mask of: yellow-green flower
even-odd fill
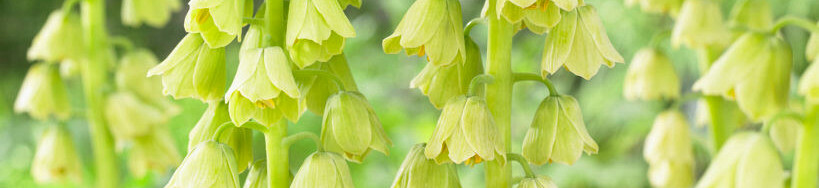
[[[672,17],[676,17],[679,13],[683,3],[683,0],[626,0],[626,5],[629,6],[637,5],[640,6],[641,10],[645,12],[663,14],[667,14]]]
[[[189,188],[212,187],[235,188],[240,188],[240,183],[238,177],[239,172],[237,163],[232,150],[228,145],[211,140],[197,144],[188,154],[176,170],[173,175],[165,186],[165,188]]]
[[[342,8],[346,8],[348,6],[353,6],[359,8],[360,8],[362,1],[360,0],[338,0],[338,2],[341,6]]]
[[[819,104],[819,64],[819,60],[814,60],[808,67],[803,74],[799,81],[798,86],[798,93],[804,96],[807,102],[814,104]],[[814,37],[810,38],[813,39]]]
[[[497,16],[504,18],[511,23],[515,23],[519,24],[519,29],[527,28],[531,31],[535,33],[541,34],[558,24],[562,16],[559,8],[556,6],[555,1],[543,0],[499,0],[496,10],[500,14]]]
[[[426,144],[417,144],[412,147],[398,170],[398,173],[393,183],[391,188],[424,188],[429,187],[452,188],[459,188],[461,187],[459,178],[454,164],[450,163],[442,164],[438,164],[433,160],[427,158],[424,154],[424,149]]]
[[[323,118],[321,136],[321,140],[325,148],[329,151],[336,152],[342,154],[349,160],[356,162],[360,162],[372,149],[387,154],[389,153],[388,146],[392,144],[384,131],[378,118],[369,103],[363,95],[354,91],[342,91],[332,96],[327,100],[327,104]]]
[[[480,50],[473,40],[466,38],[466,42],[467,56],[464,64],[455,64],[448,66],[437,66],[433,64],[427,64],[421,72],[410,82],[410,87],[419,89],[423,94],[427,96],[432,104],[438,109],[443,108],[447,101],[455,97],[467,94],[468,87],[473,77],[483,73],[483,68]]]
[[[245,15],[246,8],[252,8],[252,5],[245,5],[246,0],[193,0],[189,1],[189,7],[184,24],[185,30],[190,33],[199,33],[210,48],[215,48],[224,47],[237,37],[241,42],[242,20]]]
[[[736,100],[740,108],[751,120],[758,121],[766,119],[774,115],[787,106],[792,56],[789,45],[780,37],[759,33],[747,33],[742,36],[718,59],[714,63],[710,70],[695,83],[693,88],[706,94],[715,95],[722,95]]]
[[[63,12],[58,10],[51,13],[48,18],[45,24],[38,34],[33,39],[32,44],[27,53],[27,57],[29,61],[40,60],[51,62],[59,62],[66,59],[73,59],[77,60],[84,55],[84,49],[81,24],[79,16],[72,12]]]
[[[243,188],[267,188],[269,187],[267,171],[266,162],[265,160],[259,160],[254,162],[251,167],[248,173],[244,183]]]
[[[536,111],[534,119],[524,138],[522,154],[529,162],[540,165],[549,162],[556,162],[568,164],[572,164],[581,157],[581,153],[593,154],[598,152],[598,146],[589,134],[586,128],[579,105],[576,99],[570,96],[550,96],[545,98]]]
[[[552,179],[546,176],[539,176],[535,177],[531,177],[523,178],[518,185],[517,188],[555,188],[559,187],[552,181]]]
[[[604,29],[596,11],[591,5],[579,7],[572,12],[565,12],[562,19],[550,32],[546,39],[542,62],[542,76],[545,77],[556,72],[559,68],[564,67],[569,71],[587,80],[594,76],[598,71],[601,63],[613,68],[614,63],[623,63],[624,59],[616,50],[611,43]]]
[[[680,82],[677,76],[671,61],[664,53],[656,49],[650,48],[640,50],[636,53],[626,73],[626,77],[623,84],[624,86],[623,92],[626,99],[631,100],[639,99],[644,100],[675,99],[679,97],[680,87]]]
[[[181,4],[179,0],[123,0],[122,3],[121,15],[123,24],[128,26],[137,27],[144,23],[153,27],[159,28],[164,26],[170,18],[173,13],[181,8]]]
[[[59,120],[67,120],[71,114],[66,89],[63,83],[56,66],[52,64],[42,63],[37,63],[30,67],[15,101],[14,107],[14,111],[18,113],[27,113],[32,117],[39,120],[47,120],[50,118],[55,118]]]
[[[650,183],[655,187],[691,187],[694,182],[694,158],[693,149],[689,127],[684,115],[680,112],[676,110],[669,110],[659,114],[655,120],[651,130],[645,140],[643,155],[649,166],[648,175]]]
[[[133,146],[128,152],[128,158],[127,162],[130,173],[138,177],[144,177],[150,174],[148,172],[155,172],[164,173],[169,169],[178,165],[182,159],[174,143],[176,143],[166,127],[156,127],[152,134],[134,139]]]
[[[228,113],[228,106],[219,100],[218,102],[211,102],[205,112],[194,127],[189,133],[188,152],[192,152],[198,144],[211,140],[218,129],[223,124],[230,121]],[[221,134],[221,137],[217,140],[229,146],[234,154],[237,166],[237,170],[240,172],[244,170],[253,160],[253,133],[251,129],[231,126]]]
[[[200,34],[192,33],[185,36],[168,56],[165,60],[148,71],[148,76],[152,76],[161,75],[163,88],[163,94],[172,96],[177,99],[190,97],[204,101],[216,101],[221,99],[224,93],[226,75],[225,60],[225,52],[224,48],[211,48],[206,45]]]
[[[428,144],[425,149],[425,155],[439,163],[450,161],[457,163],[476,164],[483,161],[500,160],[501,163],[505,162],[505,155],[506,149],[503,143],[500,131],[495,124],[493,117],[483,97],[475,96],[468,97],[464,96],[460,96],[450,100],[444,107],[432,136]]]
[[[399,52],[403,47],[408,55],[416,55],[420,56],[427,55],[427,61],[437,66],[448,66],[454,63],[461,64],[466,58],[466,53],[463,35],[463,27],[460,3],[456,0],[418,0],[413,3],[396,28],[393,34],[383,40],[382,45],[385,53],[393,54]]]
[[[82,181],[82,167],[72,139],[70,133],[64,125],[52,125],[46,129],[38,143],[31,166],[31,174],[34,180],[39,183],[54,183],[68,181],[72,181],[78,183]]]
[[[149,51],[145,49],[137,49],[124,54],[121,58],[115,73],[115,79],[117,88],[131,93],[144,102],[158,108],[163,111],[166,116],[172,116],[178,114],[180,111],[179,107],[175,105],[162,94],[162,82],[161,78],[155,77],[146,77],[148,70],[157,65],[159,60]]]
[[[691,48],[703,48],[714,45],[721,46],[731,41],[731,34],[724,23],[718,2],[711,0],[686,0],[683,4],[675,25],[672,31],[671,41],[673,46],[678,46],[682,44],[686,45]]]
[[[765,122],[766,126],[770,127],[769,135],[773,143],[780,152],[785,156],[789,156],[793,154],[797,144],[796,145],[797,138],[799,138],[801,127],[802,129],[803,124],[800,120],[791,116],[781,116],[781,117],[773,119],[769,121]]]
[[[308,83],[309,88],[304,96],[308,110],[309,110],[316,114],[324,114],[324,109],[327,103],[326,102],[329,97],[339,92],[339,86],[333,81],[327,78],[320,76],[311,76],[307,77],[304,77],[298,82],[303,83]],[[356,91],[358,90],[351,73],[346,59],[343,54],[332,57],[328,62],[317,63],[313,65],[314,69],[327,71],[336,76],[341,80],[346,90],[351,91]]]
[[[759,133],[744,132],[735,134],[728,140],[713,160],[706,171],[697,184],[695,188],[773,188],[784,187],[785,174],[780,157],[770,140],[767,136]]]
[[[292,1],[289,5],[286,38],[287,49],[291,57],[299,68],[304,68],[316,62],[326,62],[333,56],[341,53],[344,46],[345,38],[355,37],[355,32],[352,25],[345,15],[342,8],[337,0],[300,0],[296,1]]]
[[[137,97],[130,93],[126,92],[116,92],[109,95],[106,101],[104,114],[108,123],[109,129],[113,136],[118,140],[127,140],[148,135],[155,129],[166,123],[169,117],[163,114],[163,111],[155,107],[142,102]]]
[[[746,27],[749,29],[761,31],[767,31],[773,27],[773,14],[768,0],[740,0],[735,2],[731,12],[730,21],[729,23],[734,26],[739,26]]]
[[[293,188],[350,188],[354,187],[351,175],[350,176],[349,168],[343,157],[335,153],[329,152],[323,152],[319,151],[314,153],[307,157],[295,176],[290,187]]]

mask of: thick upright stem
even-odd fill
[[[714,148],[713,154],[716,155],[733,130],[734,125],[731,124],[731,118],[726,118],[726,115],[732,115],[730,106],[726,106],[727,102],[720,96],[705,95],[704,98],[709,110],[711,135]],[[716,53],[712,53],[709,49],[700,49],[698,52],[698,56],[701,68],[701,74],[705,74],[710,67],[712,62],[720,54]]]
[[[86,61],[82,63],[82,81],[86,105],[88,109],[86,113],[91,137],[96,173],[96,186],[105,188],[114,187],[118,187],[119,172],[113,145],[113,141],[103,116],[103,104],[104,98],[103,87],[108,78],[106,72],[109,58],[107,53],[108,47],[107,34],[105,28],[105,4],[104,0],[83,0],[81,7],[82,21],[84,32],[84,36],[87,53],[87,57]]]
[[[265,13],[265,21],[266,19],[265,27],[268,33],[270,34],[273,46],[284,46],[285,28],[286,28],[285,21],[284,1],[282,0],[266,0],[265,4],[266,8]]]
[[[266,154],[266,161],[268,173],[269,185],[270,188],[288,188],[290,184],[291,178],[289,167],[289,153],[287,148],[282,143],[283,139],[287,136],[287,121],[283,119],[277,123],[269,127],[267,132],[264,133]]]
[[[819,176],[819,130],[817,130],[819,122],[817,114],[819,111],[819,105],[812,105],[809,109],[806,117],[804,120],[804,125],[800,135],[799,135],[798,140],[795,161],[793,165],[793,176],[791,184],[793,188],[813,187],[817,187],[817,176]]]
[[[513,80],[513,76],[511,68],[511,60],[512,42],[514,35],[513,25],[495,16],[495,6],[496,0],[490,0],[487,14],[488,22],[487,66],[486,73],[493,76],[496,81],[492,84],[487,85],[486,90],[486,100],[495,121],[502,133],[504,144],[508,152],[511,151],[511,104]],[[511,167],[506,163],[495,161],[491,161],[486,164],[486,187],[495,188],[511,187]]]

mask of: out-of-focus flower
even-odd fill
[[[496,7],[498,16],[504,18],[511,23],[515,23],[519,24],[519,29],[526,28],[535,33],[541,34],[558,24],[561,19],[561,13],[559,7],[554,5],[554,1],[544,0],[500,0]]]
[[[230,121],[228,114],[228,106],[220,101],[216,102],[210,103],[208,107],[193,129],[189,133],[188,151],[191,152],[201,143],[206,142],[212,139],[214,135],[221,125]],[[253,140],[252,138],[253,134],[252,130],[245,128],[230,126],[221,135],[221,137],[217,139],[230,147],[235,155],[235,159],[238,165],[237,168],[240,172],[244,170],[253,159],[253,154],[252,150]]]
[[[693,148],[689,128],[687,121],[682,113],[676,110],[670,110],[661,113],[657,116],[650,132],[646,138],[643,153],[644,158],[649,164],[648,177],[653,187],[691,187],[694,182],[694,159]]]
[[[186,31],[190,33],[199,33],[209,48],[218,48],[223,47],[230,43],[236,36],[240,42],[241,40],[242,24],[243,18],[246,14],[246,8],[252,8],[252,5],[245,5],[246,0],[192,0],[188,3],[190,7],[185,18],[184,26]]]
[[[258,160],[252,164],[244,183],[243,188],[267,188],[269,187],[266,163],[266,161],[262,160]]]
[[[121,12],[122,16],[122,23],[128,26],[137,27],[144,23],[153,27],[159,28],[164,26],[171,17],[172,12],[179,10],[181,8],[181,4],[179,0],[123,0]]]
[[[433,160],[426,158],[424,152],[425,144],[417,144],[411,148],[398,171],[398,173],[393,183],[392,188],[420,188],[429,187],[454,188],[459,188],[461,187],[459,178],[454,164],[450,163],[438,164]]]
[[[501,163],[505,162],[505,149],[500,132],[495,124],[493,117],[483,97],[475,96],[468,97],[464,96],[460,96],[450,100],[444,107],[432,136],[428,144],[425,149],[425,155],[439,163],[450,161],[460,164],[465,161],[468,164],[476,164],[483,161],[500,160]]]
[[[72,59],[79,60],[84,54],[82,30],[79,16],[72,12],[53,11],[49,16],[45,24],[38,34],[33,38],[32,45],[28,50],[27,55],[28,60],[32,61],[37,60],[41,60],[49,62],[59,62],[66,59]]]
[[[615,63],[623,63],[624,59],[616,50],[611,43],[604,29],[596,11],[591,5],[579,7],[573,11],[564,13],[562,20],[555,27],[551,29],[546,39],[541,68],[542,76],[545,77],[556,72],[559,68],[564,67],[569,71],[587,80],[594,76],[598,71],[601,63],[613,68]]]
[[[718,59],[714,63],[710,70],[694,84],[693,89],[711,95],[722,95],[727,98],[736,99],[740,109],[751,119],[755,121],[760,121],[771,117],[787,106],[792,56],[790,46],[779,37],[758,33],[747,33],[741,37]]]
[[[680,87],[680,83],[670,59],[659,50],[651,48],[647,48],[639,51],[635,55],[627,71],[623,89],[625,98],[629,100],[639,99],[644,100],[673,99],[679,97]]]
[[[399,52],[403,47],[408,55],[416,55],[420,56],[427,55],[427,61],[437,66],[446,66],[454,64],[461,64],[466,58],[466,53],[463,35],[463,27],[460,3],[456,0],[418,0],[413,3],[396,28],[393,34],[383,40],[382,45],[385,53],[393,54]]]
[[[819,59],[813,61],[808,67],[803,74],[799,81],[798,86],[798,93],[804,96],[807,102],[814,104],[819,104]],[[816,41],[819,43],[819,40]],[[813,39],[814,37],[810,38]]]
[[[299,0],[297,1],[292,1],[289,5],[286,38],[286,43],[289,54],[299,68],[304,68],[317,62],[326,62],[332,57],[342,52],[346,38],[355,37],[355,32],[353,26],[344,14],[343,9],[336,0]]]
[[[679,13],[683,3],[683,0],[625,0],[626,5],[629,6],[637,5],[640,6],[641,10],[645,12],[663,14],[667,14],[672,17],[676,17]]]
[[[66,120],[71,116],[70,108],[67,96],[67,92],[57,69],[54,64],[38,63],[30,67],[15,101],[14,107],[14,111],[18,113],[27,113],[32,117],[39,120],[46,120],[52,117],[61,120]]]
[[[799,137],[799,133],[803,124],[800,120],[791,116],[783,116],[779,118],[770,119],[772,120],[765,122],[770,129],[769,131],[769,135],[773,143],[776,147],[782,153],[786,156],[793,154],[794,150],[796,146],[796,142]]]
[[[589,134],[583,121],[581,110],[577,100],[570,96],[550,96],[545,98],[536,111],[534,119],[524,138],[522,154],[529,162],[540,165],[549,162],[556,162],[568,164],[572,164],[581,157],[581,153],[593,154],[598,152],[598,146]]]
[[[132,94],[127,92],[116,92],[108,96],[105,106],[105,110],[104,114],[109,126],[109,129],[117,140],[125,140],[148,135],[156,128],[166,123],[169,117],[164,115],[161,110],[142,102]]]
[[[193,33],[185,36],[168,56],[165,60],[148,71],[148,76],[152,76],[161,75],[163,88],[163,94],[172,96],[177,99],[190,97],[204,101],[215,101],[221,99],[224,93],[226,75],[225,62],[225,52],[224,48],[209,48],[204,42],[200,34]]]
[[[465,64],[455,64],[448,66],[437,66],[433,64],[427,64],[421,72],[410,82],[410,87],[419,89],[425,95],[427,95],[431,103],[437,108],[443,108],[447,101],[458,96],[466,95],[470,83],[473,77],[483,73],[483,68],[480,50],[477,44],[465,36],[467,53]]]
[[[740,0],[735,2],[731,12],[730,23],[731,25],[747,27],[747,28],[760,31],[766,31],[772,28],[773,24],[773,14],[768,0]]]
[[[734,134],[725,144],[711,163],[705,173],[696,185],[697,188],[775,188],[784,186],[784,172],[780,157],[770,140],[765,134],[746,132]]]
[[[349,168],[344,159],[338,154],[330,152],[323,152],[319,151],[308,156],[296,174],[290,187],[293,188],[350,188],[354,187],[351,175],[350,176]]]
[[[731,34],[726,26],[723,22],[722,14],[717,3],[713,0],[686,0],[683,4],[676,23],[673,29],[671,39],[672,45],[676,47],[682,44],[686,45],[691,48],[703,48],[714,45],[722,46],[730,42]]]
[[[232,149],[227,145],[212,140],[197,144],[188,154],[174,173],[165,187],[168,188],[191,188],[212,187],[239,188],[240,184],[238,176],[239,172],[237,164]]]
[[[151,171],[163,173],[169,169],[178,165],[182,159],[174,144],[174,140],[173,138],[165,127],[158,127],[154,129],[152,134],[134,139],[133,146],[128,153],[128,166],[131,173],[132,174],[138,177],[144,177],[150,173]]]
[[[60,182],[68,180],[74,182],[78,182],[82,181],[82,170],[80,161],[70,134],[64,125],[52,125],[44,131],[42,138],[38,141],[36,152],[32,161],[31,174],[35,181],[39,183],[51,183]]]
[[[357,92],[351,91],[343,91],[332,96],[328,99],[324,114],[321,135],[321,140],[325,148],[329,151],[340,153],[349,160],[356,162],[360,162],[372,149],[387,154],[389,153],[388,146],[392,144],[384,131],[378,118],[369,103],[363,95]]]
[[[162,92],[162,80],[157,77],[146,77],[148,70],[157,65],[159,60],[149,51],[144,49],[137,49],[123,55],[116,71],[115,77],[117,88],[131,92],[142,101],[155,107],[163,111],[166,116],[172,116],[178,114],[180,111],[179,107],[175,105],[164,96]]]
[[[552,179],[546,176],[539,176],[535,177],[531,177],[523,178],[518,185],[517,188],[558,188],[558,187],[552,180]]]
[[[806,50],[806,57],[808,61],[814,61],[819,54],[819,33],[812,33],[807,43]]]

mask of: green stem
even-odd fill
[[[470,20],[465,27],[464,32],[464,34],[465,36],[469,36],[473,27],[476,25],[480,24],[485,22],[485,19],[481,18],[473,18],[475,19]]]
[[[106,51],[108,48],[107,33],[105,29],[105,0],[84,0],[81,5],[81,13],[84,36],[87,53],[87,61],[82,64],[82,81],[86,105],[88,109],[87,116],[91,138],[94,160],[96,171],[96,186],[106,188],[115,187],[119,187],[119,170],[113,145],[113,141],[103,116],[103,101],[105,101],[105,96],[102,89],[108,79],[106,73],[109,57]]]
[[[551,96],[559,96],[559,94],[554,85],[548,78],[544,78],[539,75],[532,73],[513,73],[514,82],[516,83],[520,81],[537,81],[542,83],[548,88],[550,95]]]
[[[126,38],[121,36],[116,36],[109,39],[112,45],[120,47],[125,51],[132,51],[134,48],[134,46],[132,42]]]
[[[269,185],[270,188],[288,188],[290,184],[291,178],[289,164],[289,153],[287,148],[283,145],[283,141],[287,134],[287,121],[283,119],[277,123],[269,127],[268,131],[263,134],[265,139],[265,145],[267,166]]]
[[[726,101],[720,96],[704,95],[703,98],[704,98],[709,110],[711,135],[714,148],[713,154],[716,155],[716,154],[730,135],[733,128],[729,121],[730,120],[724,116],[731,114],[729,106],[726,106]],[[700,62],[701,69],[701,74],[705,74],[710,67],[713,60],[720,54],[716,53],[711,53],[711,50],[707,49],[700,49],[698,52],[698,58]]]
[[[310,132],[301,132],[288,136],[283,139],[282,143],[285,148],[290,148],[291,145],[300,140],[307,139],[309,139],[313,141],[316,146],[318,151],[323,151],[323,148],[321,144],[319,136],[314,133]]]
[[[241,20],[245,23],[255,25],[265,25],[265,19],[261,18],[253,18],[245,17]]]
[[[808,113],[805,119],[802,131],[798,138],[797,148],[795,156],[795,161],[793,165],[793,176],[791,184],[793,188],[804,188],[817,187],[817,176],[819,176],[819,130],[817,130],[819,120],[817,114],[819,111],[819,105],[811,105],[808,110]]]
[[[800,27],[808,31],[813,32],[819,32],[819,27],[815,23],[810,21],[803,18],[792,16],[786,16],[782,18],[781,18],[776,22],[771,31],[773,33],[775,33],[785,26],[788,25],[792,25]]]
[[[513,80],[511,62],[512,43],[515,32],[513,25],[503,20],[498,18],[495,12],[495,5],[497,0],[489,0],[489,7],[487,7],[488,31],[486,72],[494,77],[496,83],[486,86],[486,100],[495,121],[504,138],[503,143],[508,153],[511,149],[511,109]],[[486,187],[493,188],[498,188],[511,187],[511,183],[512,175],[510,166],[504,162],[496,161],[491,161],[486,164]]]
[[[219,137],[220,139],[222,135],[228,128],[236,126],[231,122],[225,122],[219,126],[212,136],[211,140],[219,141]]]
[[[531,168],[528,162],[522,155],[515,153],[508,153],[507,156],[509,161],[517,161],[521,166],[524,171],[527,178],[535,178],[536,176],[532,169]]]
[[[325,70],[309,69],[303,69],[301,70],[296,70],[293,72],[294,76],[318,76],[326,78],[331,80],[338,86],[339,90],[343,91],[347,91],[344,82],[339,77],[335,75],[331,72]]]
[[[477,76],[476,76],[472,79],[468,88],[467,96],[478,96],[478,90],[481,86],[488,85],[494,82],[494,78],[490,75],[486,74],[482,74]]]
[[[267,31],[270,35],[273,46],[284,46],[284,28],[286,28],[284,17],[288,13],[284,11],[284,0],[265,0],[265,14],[264,19],[266,22],[265,27]]]

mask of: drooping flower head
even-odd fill
[[[165,116],[172,116],[178,114],[180,111],[179,107],[172,103],[162,92],[162,79],[158,77],[146,77],[147,72],[153,67],[155,67],[159,62],[155,56],[149,51],[145,49],[138,49],[129,52],[123,55],[120,60],[115,73],[115,81],[118,89],[131,93],[145,103],[155,107],[162,111]]]
[[[625,0],[626,5],[629,6],[637,5],[640,6],[641,10],[645,12],[663,14],[667,14],[672,17],[677,17],[683,4],[683,0]]]
[[[415,55],[422,56],[427,55],[427,61],[437,66],[447,66],[455,63],[460,64],[465,60],[466,52],[463,37],[463,27],[460,3],[456,0],[416,0],[409,9],[396,28],[393,34],[383,40],[382,45],[385,53],[391,54],[398,53],[403,47],[408,55]]]
[[[720,46],[724,45],[730,41],[730,34],[723,22],[723,18],[717,2],[713,0],[686,0],[683,4],[680,12],[672,32],[671,41],[673,46],[677,46],[683,44],[691,48],[704,48],[710,46]]]
[[[77,60],[84,55],[82,28],[81,27],[80,18],[73,12],[54,11],[49,16],[43,27],[40,31],[34,38],[31,46],[28,50],[27,57],[29,61],[40,60],[51,62],[59,62],[66,59],[72,59]]]
[[[316,114],[324,114],[324,108],[326,107],[327,101],[331,96],[339,92],[340,89],[336,82],[328,78],[321,76],[311,76],[309,77],[301,77],[300,83],[308,83],[309,88],[304,96],[308,110],[309,110]],[[318,63],[308,69],[323,70],[339,78],[347,91],[357,91],[358,89],[350,71],[346,58],[343,53],[332,58],[328,62]]]
[[[661,113],[657,116],[651,130],[645,140],[643,155],[645,159],[649,164],[648,175],[650,183],[656,187],[691,187],[694,182],[694,157],[689,126],[683,114],[676,110],[670,110]]]
[[[252,9],[252,5],[245,5],[246,0],[192,0],[188,2],[189,9],[185,18],[184,26],[187,33],[196,33],[200,34],[206,44],[211,48],[215,48],[224,47],[236,38],[241,42],[242,22],[243,17],[251,17],[245,13],[248,12],[246,8]]]
[[[552,180],[552,179],[546,176],[539,176],[535,177],[531,177],[523,178],[519,183],[517,188],[557,188],[557,186]]]
[[[784,186],[784,171],[780,157],[770,139],[765,135],[758,133],[745,132],[735,134],[727,141],[716,156],[711,162],[708,168],[695,187],[698,188],[721,188],[725,187],[732,188],[775,188]]]
[[[773,27],[773,14],[768,0],[739,0],[734,3],[734,6],[731,11],[730,22],[728,23],[734,26],[738,26],[745,27],[749,29],[761,31],[767,30]]]
[[[448,66],[437,66],[433,64],[427,64],[421,72],[410,82],[410,87],[419,89],[423,94],[427,96],[432,104],[437,108],[442,108],[450,99],[467,94],[469,85],[473,77],[483,73],[483,68],[480,51],[477,45],[465,35],[467,54],[466,61],[462,64],[455,64]]]
[[[369,103],[363,95],[357,92],[351,91],[342,91],[332,96],[327,100],[327,104],[323,118],[321,137],[322,144],[329,151],[336,152],[344,155],[349,160],[356,162],[360,162],[372,149],[383,153],[388,154],[388,146],[392,144],[384,131],[378,118]]]
[[[765,122],[766,126],[770,128],[769,132],[769,136],[774,145],[784,156],[791,156],[794,152],[797,145],[797,138],[799,138],[801,128],[802,130],[803,123],[801,120],[791,116],[780,116],[780,117],[771,119],[771,120]]]
[[[450,163],[438,164],[433,160],[427,158],[424,154],[424,149],[426,144],[417,144],[411,148],[409,152],[399,168],[398,173],[393,183],[392,188],[418,188],[429,187],[454,188],[459,188],[461,187],[459,178],[454,164]]]
[[[148,71],[148,76],[152,76],[161,75],[163,88],[163,94],[172,96],[177,99],[184,98],[195,98],[206,102],[220,100],[224,93],[226,75],[225,62],[225,53],[224,48],[212,48],[208,47],[200,34],[190,33],[184,37],[163,62]]]
[[[178,166],[182,159],[177,149],[174,144],[175,143],[167,128],[163,127],[156,127],[151,134],[134,139],[133,143],[133,147],[129,149],[127,164],[130,172],[137,177],[146,177],[150,171],[164,173],[169,169]]]
[[[561,18],[562,17],[560,9],[555,3],[555,1],[543,0],[499,0],[496,8],[497,16],[502,17],[511,23],[519,24],[519,29],[527,28],[532,32],[540,34],[544,33],[549,29],[557,25]]]
[[[158,28],[163,27],[168,21],[173,13],[181,8],[181,4],[179,0],[123,0],[121,12],[122,16],[122,23],[128,26],[137,27],[144,23],[150,26]]]
[[[188,152],[192,152],[198,144],[211,140],[221,125],[230,121],[228,113],[228,106],[219,100],[218,102],[209,103],[208,107],[195,126],[189,133]],[[253,131],[247,128],[237,127],[230,126],[225,130],[217,140],[229,146],[234,154],[238,171],[243,171],[253,159]]]
[[[67,120],[70,116],[71,112],[67,96],[67,92],[56,66],[52,64],[42,63],[37,63],[30,67],[15,101],[14,107],[14,111],[18,113],[27,113],[32,117],[39,120],[47,120],[50,118],[55,118],[59,120]]]
[[[151,134],[154,129],[166,123],[169,117],[163,114],[163,111],[155,107],[142,102],[135,96],[128,92],[116,92],[109,95],[106,100],[104,116],[108,123],[109,129],[116,140],[127,140]]]
[[[457,163],[476,164],[483,161],[500,160],[501,163],[505,162],[505,146],[503,143],[500,131],[495,124],[493,117],[483,97],[475,96],[468,97],[464,96],[460,96],[450,100],[444,107],[432,136],[428,144],[425,149],[425,155],[439,163],[451,161]]]
[[[814,60],[808,67],[800,79],[798,85],[798,93],[805,96],[806,102],[814,104],[819,104],[819,64],[819,60]],[[811,39],[815,38],[819,38],[819,37],[811,37]],[[816,41],[819,43],[819,40]]]
[[[522,154],[528,161],[534,164],[543,164],[547,162],[557,162],[571,165],[580,158],[582,153],[593,154],[598,152],[598,146],[589,134],[585,126],[579,104],[576,99],[570,96],[550,96],[545,98],[536,111],[534,119],[524,138]]]
[[[631,100],[639,99],[644,100],[673,99],[679,97],[680,87],[680,82],[677,76],[671,61],[668,57],[659,50],[651,48],[647,48],[639,51],[635,55],[627,71],[625,80],[623,84],[624,86],[623,92],[626,99]]]
[[[37,148],[32,161],[31,170],[31,174],[35,181],[41,183],[53,183],[58,182],[71,181],[79,183],[82,179],[82,167],[72,139],[70,133],[64,125],[53,125],[46,129],[41,138],[37,144]]]
[[[243,188],[265,188],[269,187],[269,184],[267,172],[266,161],[264,160],[258,160],[252,164],[243,185]]]
[[[314,153],[307,157],[295,176],[291,184],[290,188],[350,188],[354,187],[352,179],[350,175],[349,168],[342,156],[332,152],[324,152],[320,151]]]
[[[299,0],[297,1],[292,1],[289,5],[286,38],[287,49],[291,57],[299,68],[303,68],[318,62],[325,62],[335,55],[341,54],[345,42],[345,38],[355,37],[355,32],[352,25],[343,12],[343,7],[339,4],[337,0]]]
[[[227,145],[212,140],[197,144],[188,154],[176,170],[173,175],[165,186],[165,188],[189,188],[212,187],[239,188],[240,184],[238,177],[240,172],[231,148]]]

